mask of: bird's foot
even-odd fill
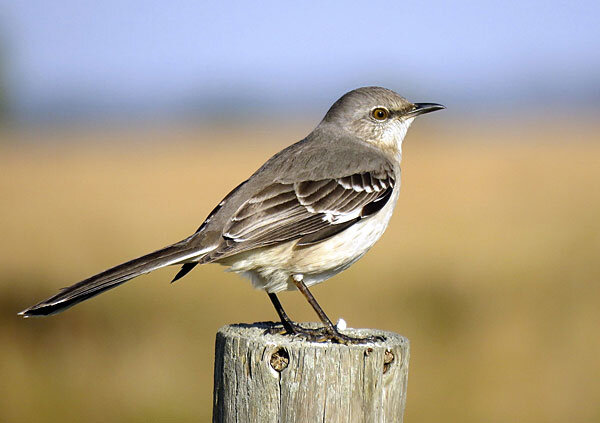
[[[355,337],[343,334],[335,327],[326,326],[315,328],[305,328],[298,324],[289,322],[285,324],[279,324],[270,328],[265,331],[266,334],[274,334],[291,336],[300,338],[312,342],[316,342],[320,343],[329,342],[347,345],[353,345],[385,341],[385,337],[381,336],[377,336]]]
[[[330,341],[336,343],[347,345],[356,345],[370,343],[375,343],[385,341],[385,337],[381,336],[375,336],[355,337],[343,334],[337,328],[333,328],[323,327],[326,331],[326,337],[325,341],[316,341],[319,342],[323,342]]]

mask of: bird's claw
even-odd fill
[[[310,342],[315,342],[320,343],[329,342],[347,345],[353,345],[369,343],[375,343],[385,341],[385,336],[377,336],[355,337],[343,334],[337,328],[325,326],[317,328],[305,328],[297,324],[279,324],[271,327],[265,330],[265,334],[290,336],[300,338]]]

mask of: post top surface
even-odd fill
[[[361,329],[347,328],[340,332],[353,336],[381,336],[385,337],[385,341],[367,342],[363,344],[343,345],[327,342],[320,343],[308,341],[299,337],[265,333],[269,329],[277,326],[279,324],[272,322],[256,322],[251,324],[245,323],[240,323],[227,325],[220,328],[218,332],[221,336],[239,338],[243,338],[247,341],[252,341],[261,344],[276,344],[281,346],[300,347],[310,346],[312,348],[357,348],[364,349],[365,347],[380,348],[389,348],[393,347],[404,346],[409,343],[408,339],[403,336],[393,332],[386,331],[375,329]],[[323,326],[316,323],[301,323],[302,327],[313,328]]]

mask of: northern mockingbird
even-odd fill
[[[399,194],[402,142],[414,117],[445,108],[437,103],[412,103],[389,89],[377,87],[363,87],[347,93],[334,103],[318,126],[305,138],[274,155],[250,177],[235,188],[216,206],[196,232],[182,241],[117,266],[63,289],[57,294],[19,313],[25,317],[54,314],[148,272],[170,265],[182,265],[173,281],[178,280],[199,264],[219,263],[249,278],[254,286],[267,292],[281,320],[284,333],[300,335],[312,340],[348,343],[369,341],[343,335],[324,313],[308,289],[312,285],[319,283],[346,269],[364,255],[382,235],[388,224]],[[319,329],[306,329],[295,323],[287,316],[276,295],[280,290],[301,290],[325,326]]]

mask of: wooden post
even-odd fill
[[[409,354],[409,343],[407,339],[395,333],[366,329],[348,329],[343,332],[354,336],[383,335],[387,339],[381,342],[350,346],[327,343],[312,343],[287,336],[264,334],[265,330],[275,324],[264,323],[227,325],[217,332],[214,381],[213,422],[218,423],[240,422],[250,423],[365,422],[402,422],[406,396]]]

